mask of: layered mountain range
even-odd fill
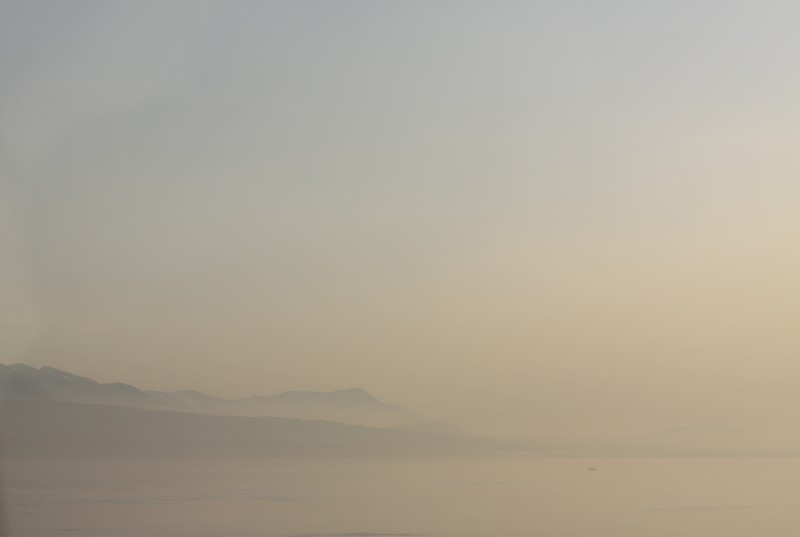
[[[351,456],[420,455],[493,452],[515,448],[498,441],[464,434],[444,422],[432,422],[404,408],[383,402],[361,389],[353,388],[329,392],[288,391],[274,395],[227,399],[193,391],[164,392],[146,391],[124,383],[103,383],[51,367],[36,368],[22,364],[0,365],[0,432],[4,454],[27,456],[95,456],[278,455]]]
[[[153,410],[164,410],[219,415],[259,417],[263,416],[334,421],[348,424],[411,429],[418,428],[456,433],[457,429],[443,422],[431,421],[407,409],[381,401],[361,388],[351,388],[328,392],[304,391],[288,391],[268,396],[253,396],[237,399],[223,398],[192,390],[168,392],[143,390],[125,383],[101,383],[89,378],[51,367],[36,368],[22,364],[0,365],[0,400],[64,402],[123,406]]]
[[[193,391],[164,392],[143,390],[125,383],[103,383],[51,367],[36,368],[22,364],[0,365],[0,453],[16,456],[294,456],[383,456],[488,454],[631,455],[728,455],[736,453],[797,456],[799,444],[796,437],[763,438],[735,428],[705,427],[683,427],[656,434],[616,438],[549,440],[501,440],[465,434],[445,422],[432,421],[402,407],[385,403],[358,387],[329,392],[289,391],[273,395],[228,399]]]

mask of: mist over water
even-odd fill
[[[77,537],[191,537],[382,537],[439,536],[443,537],[530,536],[664,537],[668,536],[793,537],[800,522],[800,463],[796,459],[600,458],[472,458],[468,459],[379,460],[115,459],[74,461],[52,460],[12,460],[7,481],[12,536],[19,537],[66,535]]]
[[[794,537],[800,527],[800,337],[800,157],[799,1],[427,1],[3,0],[0,7],[0,427],[3,438],[0,525],[12,537],[753,537]]]

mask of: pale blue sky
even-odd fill
[[[585,1],[549,2],[4,2],[0,7],[0,174],[0,244],[6,253],[0,278],[3,360],[53,365],[98,377],[166,389],[196,388],[227,395],[362,386],[385,398],[487,430],[581,427],[603,415],[610,426],[629,427],[646,415],[660,425],[681,424],[699,413],[703,421],[758,420],[798,387],[787,378],[797,374],[798,266],[800,135],[799,3],[714,1],[681,2]],[[754,392],[758,410],[747,416],[734,402],[743,389]],[[731,405],[708,404],[709,393]]]

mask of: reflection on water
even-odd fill
[[[13,537],[42,537],[50,535],[128,537],[137,536],[302,537],[543,536],[637,537],[679,535],[687,537],[768,535],[772,537],[795,536],[800,523],[800,459],[635,459],[597,460],[534,458],[477,459],[381,461],[147,459],[129,460],[51,460],[17,459],[6,461],[6,493]]]

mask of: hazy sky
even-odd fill
[[[800,2],[755,1],[309,2],[17,1],[0,2],[0,361],[59,367],[107,381],[121,380],[152,389],[195,388],[224,396],[360,386],[382,398],[484,432],[525,433],[795,423],[800,391]]]

